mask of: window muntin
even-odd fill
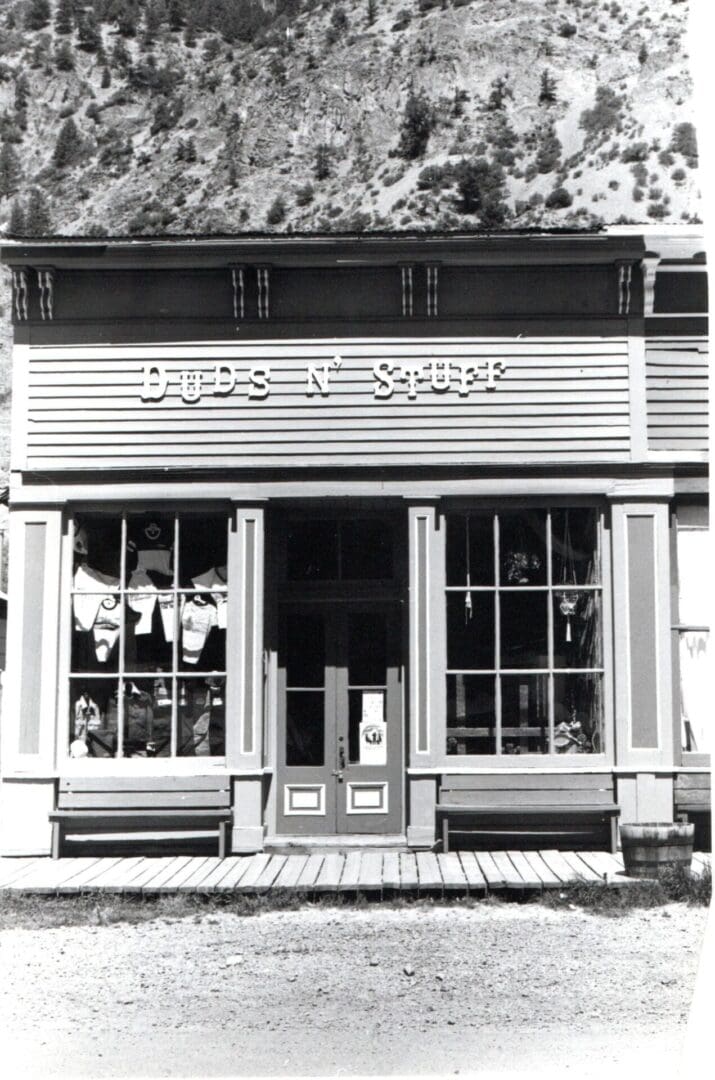
[[[70,722],[69,751],[70,757],[222,757],[225,753],[225,715],[228,518],[220,514],[127,513],[117,516],[79,513],[73,523],[73,572],[70,662]]]
[[[580,507],[501,512],[450,513],[446,518],[447,755],[590,754],[603,753],[603,648],[601,558],[598,513],[594,508]]]
[[[709,530],[703,527],[691,528],[678,527],[677,534],[679,662],[680,684],[681,742],[682,750],[687,753],[709,753],[711,748],[711,684],[709,606],[712,593],[710,580],[711,552]]]

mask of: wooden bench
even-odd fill
[[[442,775],[436,812],[441,819],[443,852],[448,852],[450,832],[461,834],[489,831],[488,827],[512,821],[522,835],[530,832],[532,826],[549,825],[567,827],[572,834],[577,830],[572,827],[587,824],[602,824],[610,826],[610,851],[617,851],[619,806],[615,802],[613,775],[565,772],[561,774],[530,774]]]
[[[71,779],[60,779],[57,806],[49,815],[52,826],[51,854],[54,859],[59,857],[63,836],[70,834],[83,835],[100,833],[123,840],[136,838],[155,839],[169,837],[182,839],[216,836],[219,857],[224,858],[228,849],[228,831],[232,821],[230,781],[229,777],[135,777],[115,778],[84,777]]]
[[[709,773],[681,773],[676,776],[674,784],[674,813],[676,821],[688,822],[692,814],[699,814],[709,815],[711,811],[711,779]]]

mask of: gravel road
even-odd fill
[[[474,906],[337,908],[317,907],[245,917],[217,912],[171,921],[163,919],[140,924],[2,931],[0,941],[4,1076],[13,1077],[214,1077],[235,1075],[450,1074],[489,1070],[529,1071],[565,1069],[577,1077],[594,1067],[616,1071],[678,1065],[706,919],[706,909],[672,905],[611,917],[530,905],[484,903]]]

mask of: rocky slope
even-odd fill
[[[547,227],[588,228],[609,222],[695,222],[699,213],[697,157],[685,36],[688,4],[674,0],[356,0],[147,0],[3,0],[0,12],[0,233],[61,235],[524,228]],[[251,10],[259,28],[248,31],[226,18]],[[6,280],[0,302],[5,326],[9,311]],[[60,32],[63,11],[70,31]]]

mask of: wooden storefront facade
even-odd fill
[[[567,835],[574,777],[602,775],[614,789],[622,821],[673,821],[679,788],[698,790],[706,807],[710,759],[703,693],[708,630],[698,595],[707,579],[707,430],[706,277],[702,238],[692,229],[650,232],[624,228],[593,234],[414,237],[246,237],[222,240],[72,240],[8,244],[1,252],[13,275],[14,369],[10,520],[9,632],[2,723],[2,853],[48,853],[59,784],[71,778],[134,782],[153,777],[161,789],[211,775],[229,780],[234,853],[296,842],[433,846],[439,839],[437,801],[444,778],[465,777],[488,792],[497,777],[564,777],[560,833]]]

